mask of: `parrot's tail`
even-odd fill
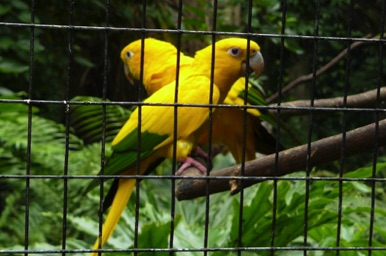
[[[101,240],[97,239],[93,247],[93,251],[99,249],[99,243],[101,247],[105,244],[115,228],[126,205],[130,197],[136,183],[136,179],[119,179],[118,189],[115,196],[106,219],[103,225],[102,232]],[[94,252],[89,255],[92,256],[97,256],[99,253]]]

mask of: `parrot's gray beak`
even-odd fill
[[[127,79],[128,79],[131,84],[134,84],[134,79],[130,71],[129,67],[125,64],[124,65],[124,72]]]
[[[252,56],[250,56],[249,63],[249,68],[256,73],[257,76],[259,76],[262,72],[264,68],[264,60],[262,55],[260,51],[258,51]]]

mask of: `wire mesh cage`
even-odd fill
[[[131,253],[137,255],[382,255],[386,252],[386,161],[385,152],[386,136],[384,70],[384,35],[386,2],[346,1],[316,2],[282,1],[155,1],[111,2],[70,0],[48,5],[38,1],[13,1],[0,5],[0,255],[119,255]]]

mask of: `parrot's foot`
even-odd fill
[[[202,164],[194,159],[190,157],[186,157],[188,158],[182,160],[181,162],[183,162],[181,166],[179,168],[175,174],[175,175],[180,176],[184,171],[190,167],[195,167],[199,170],[200,170],[203,175],[206,175],[207,173],[207,168]]]

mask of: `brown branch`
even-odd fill
[[[345,107],[350,108],[357,107],[355,108],[367,106],[372,107],[377,107],[377,88],[366,92],[348,96]],[[319,108],[321,107],[326,108],[340,108],[344,107],[344,97],[335,97],[337,98],[321,99],[314,100],[314,106],[312,107]],[[298,101],[287,102],[280,105],[282,107],[296,107],[301,108],[310,107],[310,100],[296,100]],[[280,116],[288,116],[295,115],[308,114],[309,112],[302,109],[285,109],[280,112]],[[380,90],[380,101],[386,101],[386,87],[382,87]],[[272,114],[276,114],[276,109],[271,109],[269,110]],[[277,106],[277,104],[272,104],[268,106]]]
[[[386,146],[386,119],[379,122],[377,132],[375,123],[355,129],[346,133],[346,137],[345,144],[342,143],[342,134],[340,134],[319,140],[311,143],[311,152],[308,161],[310,167],[340,159],[342,147],[344,146],[344,152],[346,157],[366,151],[374,149],[375,145],[382,146]],[[232,195],[245,188],[260,181],[255,179],[249,180],[247,179],[242,182],[231,177],[240,177],[240,165],[231,167],[210,172],[210,180],[203,179],[198,176],[197,179],[183,179],[177,183],[176,190],[176,196],[178,200],[185,200],[200,197],[206,195],[206,186],[209,182],[209,194],[230,190]],[[280,176],[301,170],[305,170],[307,163],[307,144],[293,148],[278,153],[278,162],[276,163],[274,154],[259,158],[245,163],[244,176],[263,177]],[[215,178],[219,176],[223,177],[226,176],[231,179]]]
[[[316,77],[320,76],[322,74],[332,67],[347,54],[347,52],[365,43],[364,41],[358,41],[353,43],[347,48],[342,51],[335,57],[329,62],[318,70],[316,71],[315,76]],[[281,94],[285,93],[293,88],[298,85],[305,82],[312,80],[314,77],[314,73],[309,73],[311,74],[303,75],[301,76],[292,81],[284,87],[281,90]],[[271,103],[275,101],[276,100],[278,96],[278,92],[277,92],[272,95],[266,99],[267,103]],[[363,38],[370,38],[370,33]]]

